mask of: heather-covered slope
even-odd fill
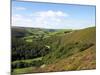
[[[68,57],[79,52],[85,51],[87,49],[93,46],[95,46],[96,39],[95,35],[96,37],[95,31],[95,27],[91,27],[93,28],[89,28],[80,30],[73,31],[69,33],[65,33],[60,35],[55,36],[54,34],[53,38],[48,39],[51,41],[51,40],[53,41],[49,43],[51,44],[47,44],[51,47],[52,52],[51,50],[51,53],[50,53],[44,57],[44,62],[45,60],[46,64],[56,62],[54,61],[59,60],[60,57],[61,59],[67,57]],[[95,48],[94,49],[95,51]]]
[[[95,35],[96,37],[95,27],[91,27],[93,28],[89,28],[75,31],[71,32],[73,33],[65,34],[58,37],[62,38],[58,40],[56,37],[55,41],[51,43],[51,46],[54,47],[54,48],[51,53],[45,56],[44,59],[45,63],[45,67],[41,68],[38,68],[36,71],[35,69],[32,71],[37,72],[43,72],[58,71],[64,71],[68,70],[66,71],[73,70],[79,70],[94,69],[96,68],[96,39]],[[61,40],[59,44],[57,46],[57,42],[54,46],[53,43],[55,43],[57,41],[58,41]]]

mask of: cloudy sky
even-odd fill
[[[84,28],[88,27],[95,26],[95,6],[87,6],[77,5],[61,4],[56,4],[44,3],[28,2],[24,2],[12,1],[12,26],[30,27],[34,27],[45,28],[60,29],[73,29]]]

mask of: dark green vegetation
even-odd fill
[[[43,72],[59,71],[74,70],[92,69],[95,69],[96,67],[96,31],[95,27],[92,27],[84,29],[76,30],[58,29],[48,29],[32,28],[16,27],[12,27],[12,74],[30,73]]]

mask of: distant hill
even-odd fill
[[[23,38],[23,37],[29,40],[30,39],[31,40],[34,38],[32,37],[36,37],[43,36],[45,38],[55,34],[58,33],[59,33],[59,34],[64,32],[64,31],[68,32],[72,30],[68,29],[51,29],[39,28],[25,27],[12,26],[11,29],[11,33],[12,37],[19,38]]]

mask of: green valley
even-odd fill
[[[95,69],[96,67],[96,27],[90,27],[82,29],[72,30],[74,29],[51,29],[39,28],[21,27],[16,27],[12,26],[12,32],[11,30],[12,38],[12,53],[11,57],[12,61],[11,63],[12,69],[12,73],[13,75],[18,74],[36,73],[41,72],[51,72],[62,71],[79,70]]]

